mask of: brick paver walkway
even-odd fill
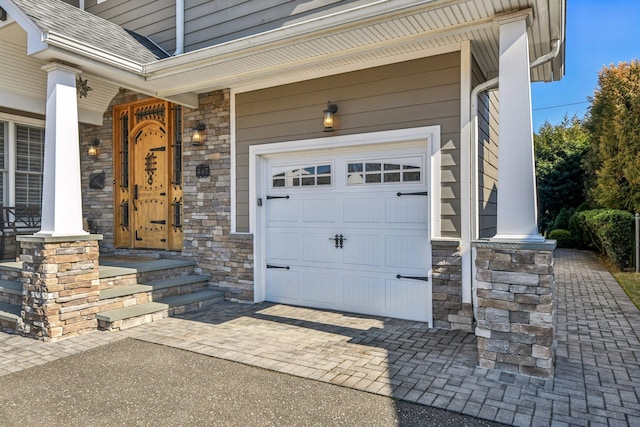
[[[248,305],[225,303],[206,310],[160,321],[117,333],[95,333],[51,344],[46,344],[15,336],[0,334],[0,375],[29,367],[127,337],[166,345],[212,356],[437,407],[482,418],[520,426],[572,425],[585,426],[640,425],[640,337],[640,313],[594,255],[588,252],[558,250],[556,254],[557,308],[558,343],[555,378],[550,380],[535,379],[476,367],[477,353],[475,335],[452,331],[427,330],[421,323],[332,312],[270,304]]]

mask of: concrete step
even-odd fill
[[[0,279],[0,293],[3,293],[17,295],[22,295],[22,291],[23,287],[22,283],[17,281],[2,279]]]
[[[160,301],[145,303],[103,312],[96,314],[99,329],[108,330],[121,330],[147,323],[167,317],[171,314],[177,314],[195,310],[224,300],[224,293],[207,289],[198,292],[187,294],[168,297]]]
[[[0,303],[0,330],[7,331],[14,331],[17,329],[17,325],[21,322],[21,306],[13,305],[4,303]]]
[[[169,305],[169,315],[180,314],[186,312],[194,311],[213,304],[224,301],[224,293],[222,292],[209,289],[193,293],[168,297],[158,301]]]
[[[164,278],[168,276],[173,276],[171,277],[193,274],[196,263],[190,260],[161,259],[147,260],[141,260],[134,257],[130,259],[118,257],[114,258],[109,256],[100,258],[100,271],[99,273],[101,289],[108,289],[114,286],[124,286],[137,284]]]
[[[100,300],[103,300],[127,296],[145,292],[149,292],[153,290],[153,287],[148,285],[142,285],[138,284],[136,285],[118,286],[108,289],[104,289],[100,290]]]
[[[188,294],[201,291],[205,289],[208,281],[211,279],[211,275],[205,275],[192,274],[188,275],[185,275],[159,279],[143,282],[140,283],[151,286],[153,288],[152,299],[157,301],[158,300],[173,296]]]
[[[20,306],[22,305],[23,295],[22,296],[23,286],[21,281],[15,280],[0,279],[0,303]]]
[[[148,285],[152,287],[154,291],[159,290],[180,286],[208,281],[212,277],[209,275],[204,275],[192,274],[190,275],[179,276],[149,281],[142,284]]]

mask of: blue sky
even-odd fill
[[[552,83],[532,83],[533,128],[536,132],[546,120],[553,124],[559,123],[565,115],[583,117],[589,105],[587,98],[593,95],[597,85],[598,73],[603,66],[640,58],[640,0],[567,0],[566,48],[565,75],[561,81]]]

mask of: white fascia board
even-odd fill
[[[18,24],[27,34],[27,54],[30,55],[41,51],[47,48],[47,44],[43,39],[43,32],[41,28],[36,25],[34,21],[30,18],[17,6],[13,2],[5,0],[0,0],[0,6],[6,11],[9,16],[15,20]]]
[[[197,108],[198,104],[197,94],[193,93],[184,93],[167,96],[160,94],[156,86],[148,84],[142,75],[106,64],[97,58],[89,57],[76,53],[72,53],[61,48],[51,46],[47,50],[34,55],[34,57],[45,61],[52,61],[69,63],[86,72],[117,85],[146,95],[163,99],[193,108]]]
[[[113,54],[101,49],[96,48],[72,38],[67,37],[53,32],[47,32],[43,34],[43,40],[50,45],[85,57],[97,60],[113,67],[125,70],[133,73],[142,74],[143,70],[142,64],[131,61],[118,55]]]
[[[330,33],[335,31],[335,27],[352,25],[356,22],[366,20],[370,23],[375,23],[375,16],[379,20],[388,20],[393,14],[405,12],[409,9],[416,9],[426,4],[433,3],[454,3],[458,1],[437,2],[437,0],[379,0],[372,3],[360,6],[269,31],[208,47],[174,57],[164,59],[145,65],[145,72],[149,79],[153,79],[155,74],[162,77],[168,74],[178,73],[184,69],[191,69],[210,64],[211,59],[223,60],[230,56],[236,56],[239,51],[247,54],[255,50],[263,50],[264,45],[275,45],[279,43],[290,43],[296,39],[304,37],[310,33]]]

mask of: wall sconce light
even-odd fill
[[[327,108],[323,111],[324,115],[323,122],[324,128],[323,132],[330,132],[334,131],[334,115],[338,110],[338,106],[328,101],[327,104]]]
[[[98,138],[91,140],[88,151],[88,155],[92,157],[98,156],[99,152],[99,151],[97,147],[99,146],[101,141]]]
[[[7,13],[4,9],[0,7],[0,21],[6,21],[7,19]]]
[[[206,128],[204,123],[197,122],[196,126],[193,129],[192,140],[192,144],[195,145],[202,145],[204,141],[205,137],[205,133],[204,132],[205,128]]]

